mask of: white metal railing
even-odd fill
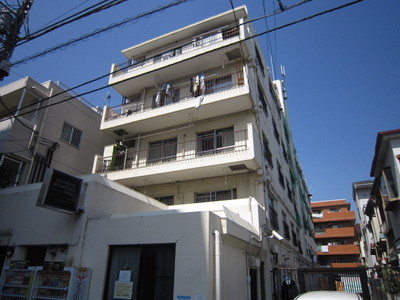
[[[211,46],[215,46],[219,44],[222,44],[226,41],[232,38],[239,36],[240,31],[238,26],[232,26],[227,28],[222,29],[209,33],[205,34],[201,36],[194,37],[189,41],[178,46],[172,49],[166,51],[160,54],[141,60],[131,60],[127,62],[120,64],[115,64],[112,71],[112,77],[116,77],[135,70],[152,65],[156,65],[157,64],[175,57],[190,53],[205,47]]]
[[[169,143],[158,146],[131,152],[127,150],[116,155],[105,157],[99,157],[96,162],[95,173],[105,173],[129,169],[137,169],[160,164],[173,163],[177,161],[186,161],[193,160],[207,156],[220,155],[224,155],[247,150],[248,139],[247,134],[247,130],[227,132],[218,136],[202,138],[197,139],[180,143]]]

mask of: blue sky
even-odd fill
[[[400,128],[398,117],[400,110],[400,2],[396,0],[365,0],[360,3],[274,32],[259,38],[268,61],[273,63],[276,79],[281,79],[278,66],[285,65],[289,112],[294,139],[303,169],[315,201],[338,199],[346,199],[352,203],[352,182],[369,180],[377,132]],[[15,67],[0,86],[29,75],[41,83],[48,80],[61,81],[70,88],[110,72],[111,64],[124,62],[121,50],[225,11],[232,8],[229,0],[193,0],[86,40]],[[21,59],[106,26],[168,4],[169,1],[154,0],[138,1],[129,0],[118,6],[76,22],[16,48],[12,61]],[[70,14],[98,2],[93,0],[34,0],[30,15],[29,26],[31,32],[51,23],[57,18],[76,7]],[[283,25],[341,5],[352,1],[314,0],[268,19],[268,26],[263,19],[254,23],[257,33]],[[246,5],[252,19],[264,15],[264,6],[268,15],[278,7],[277,1],[265,0],[264,5],[262,0],[232,0],[234,6]],[[112,95],[111,105],[120,105],[121,97],[111,88],[107,88],[84,97],[92,103],[103,106],[105,94],[109,91]],[[80,93],[106,85],[109,79],[105,78],[95,83],[75,90]],[[300,1],[282,0],[283,5],[290,6]]]

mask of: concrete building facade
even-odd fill
[[[364,266],[369,267],[373,267],[377,265],[376,254],[376,249],[375,240],[373,235],[371,231],[371,225],[368,218],[365,214],[365,209],[370,198],[371,188],[372,190],[373,181],[362,181],[358,182],[353,182],[353,199],[355,202],[360,222],[360,227],[361,233],[359,242],[361,254],[361,262]]]
[[[374,180],[370,193],[371,195],[364,209],[364,213],[368,218],[368,227],[373,237],[376,257],[379,265],[384,265],[389,264],[397,266],[399,264],[400,242],[399,216],[400,210],[399,206],[400,168],[400,130],[397,129],[378,133],[375,148],[375,153],[371,168],[371,176]]]
[[[66,267],[89,268],[92,272],[90,286],[87,291],[88,299],[179,299],[201,300],[214,299],[277,299],[285,276],[295,278],[294,268],[312,266],[314,262],[315,247],[310,206],[310,194],[292,139],[287,110],[284,81],[272,80],[250,22],[247,9],[243,6],[210,18],[122,51],[128,61],[123,64],[113,64],[109,82],[125,99],[123,104],[116,107],[105,107],[100,129],[118,141],[104,146],[103,155],[97,155],[93,167],[93,175],[80,177],[83,181],[80,208],[69,215],[34,206],[44,185],[37,184],[0,191],[6,200],[3,204],[8,215],[14,214],[15,218],[0,218],[0,228],[4,228],[2,244],[12,248],[14,252],[5,261],[6,268],[14,261],[27,261],[35,247],[41,249],[44,261],[60,259]],[[33,212],[32,218],[26,218],[29,209]]]
[[[360,266],[360,249],[358,243],[358,238],[356,232],[356,217],[355,212],[350,210],[351,204],[344,200],[332,200],[328,201],[311,202],[313,220],[315,229],[315,238],[317,246],[318,263],[322,266],[337,268],[350,267],[356,267]]]
[[[309,193],[292,139],[287,110],[284,81],[272,81],[257,40],[252,38],[254,31],[248,20],[247,7],[239,7],[234,12],[230,11],[121,51],[127,59],[126,64],[112,64],[110,83],[125,99],[122,105],[115,107],[106,107],[101,126],[102,130],[115,136],[120,142],[105,147],[103,156],[98,158],[93,171],[170,205],[176,205],[254,197],[266,212],[266,218],[260,225],[278,231],[287,241],[285,250],[271,249],[277,256],[276,265],[299,265],[308,263],[313,256],[312,222],[309,210]]]
[[[1,103],[0,108],[0,187],[2,188],[38,182],[42,180],[46,169],[50,167],[75,175],[87,174],[91,172],[94,156],[96,154],[102,153],[104,145],[112,142],[113,138],[106,133],[99,130],[102,110],[95,107],[82,98],[74,97],[74,93],[60,83],[50,81],[40,84],[29,76],[0,88]]]

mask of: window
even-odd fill
[[[231,189],[229,190],[218,191],[214,192],[198,193],[195,194],[195,203],[204,202],[219,201],[236,199],[237,197],[237,193],[236,189]]]
[[[258,84],[258,97],[259,101],[261,104],[266,115],[267,117],[268,115],[268,107],[267,102],[265,98],[265,96],[260,86],[260,84]]]
[[[269,148],[269,142],[267,138],[263,134],[263,146],[264,156],[265,158],[268,162],[271,167],[273,167],[272,153]]]
[[[199,133],[197,135],[197,154],[203,155],[204,154],[210,154],[227,150],[233,149],[234,143],[234,134],[233,127],[223,129],[215,130]]]
[[[284,144],[282,141],[281,147],[282,145],[282,150],[283,156],[286,162],[288,163],[288,155]]]
[[[256,64],[258,65],[263,76],[264,78],[265,76],[264,66],[262,61],[261,56],[257,47],[255,48],[256,56]]]
[[[285,188],[285,181],[281,168],[281,164],[280,166],[279,162],[277,162],[278,170],[279,177],[279,181],[282,187]]]
[[[128,299],[142,300],[140,299],[153,300],[173,300],[175,257],[175,244],[164,244],[162,245],[140,245],[118,246],[110,246],[110,252],[105,293],[103,298],[104,300],[113,299],[115,284],[119,279],[120,271],[128,271],[129,281],[132,282],[132,296]]]
[[[286,180],[287,194],[289,199],[293,204],[293,195],[292,191],[290,187],[290,185],[288,181],[289,180]]]
[[[329,208],[329,213],[331,213],[340,212],[340,208],[331,208],[330,210]]]
[[[19,182],[19,180],[23,165],[23,163],[17,160],[11,158],[7,156],[4,155],[0,157],[0,188],[4,188],[16,186]]]
[[[163,196],[161,197],[155,197],[155,199],[167,205],[173,205],[174,203],[174,196]]]
[[[294,246],[297,247],[299,243],[297,236],[298,236],[298,235],[295,228],[293,223],[291,224],[292,228],[292,232],[291,230],[292,237],[292,241]]]
[[[279,144],[280,144],[280,135],[278,130],[277,127],[275,120],[272,120],[273,124],[274,134],[276,139]]]
[[[227,75],[219,77],[212,79],[207,79],[205,83],[206,89],[205,93],[208,94],[219,92],[232,88],[232,76],[230,75]]]
[[[382,169],[381,186],[381,192],[383,196],[386,196],[390,198],[388,199],[398,198],[398,194],[396,185],[393,176],[392,172],[391,167],[386,167]]]
[[[152,163],[157,162],[164,162],[176,159],[177,149],[177,139],[175,138],[173,139],[164,140],[160,141],[149,143],[148,162]]]
[[[286,220],[286,214],[283,213],[283,222],[284,236],[289,240],[291,240],[290,233],[289,225],[288,224]]]
[[[62,140],[76,147],[79,147],[82,133],[82,131],[65,122],[64,123],[64,124],[61,136],[61,140]]]
[[[279,227],[278,214],[275,208],[275,201],[272,195],[270,193],[269,196],[269,209],[270,225],[272,229],[279,230]]]

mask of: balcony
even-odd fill
[[[243,79],[243,71],[233,73],[229,73],[219,76],[211,76],[205,79],[203,89],[193,92],[193,85],[188,82],[184,84],[171,84],[145,98],[132,99],[129,103],[113,107],[106,107],[104,111],[101,129],[107,131],[118,139],[118,133],[123,131],[125,135],[133,136],[141,132],[148,132],[168,128],[182,124],[188,123],[192,120],[202,120],[222,115],[226,115],[250,109],[252,108],[252,102],[250,96],[249,87],[245,83]]]
[[[357,268],[362,267],[362,264],[358,262],[349,262],[345,263],[331,263],[331,267],[334,268]]]
[[[121,64],[113,64],[110,77],[109,82],[120,94],[126,97],[136,94],[140,91],[140,86],[153,86],[155,78],[154,72],[157,71],[157,78],[175,78],[184,74],[193,74],[193,70],[204,70],[213,68],[218,65],[221,65],[221,57],[228,61],[233,61],[242,57],[243,50],[247,49],[246,42],[242,43],[242,48],[239,47],[238,42],[242,39],[241,34],[243,30],[243,26],[232,25],[199,35],[183,37],[187,40],[177,44],[176,37],[171,37],[168,45],[174,45],[169,48],[165,48],[168,44],[164,46],[164,50],[154,51],[155,48],[150,48],[149,45],[139,45],[137,50],[133,48],[125,51],[129,57],[135,57],[128,62]],[[138,51],[146,51],[145,50],[153,52],[145,57]],[[155,47],[159,46],[157,41],[153,41]]]
[[[355,237],[355,232],[354,227],[344,227],[340,228],[333,228],[319,229],[315,229],[315,233],[314,237],[315,239],[334,238],[336,238]]]
[[[106,175],[110,179],[127,186],[139,186],[180,181],[194,180],[212,176],[223,176],[233,172],[237,173],[257,170],[262,164],[256,157],[255,151],[260,147],[258,138],[252,135],[256,134],[251,124],[249,124],[248,129],[229,133],[219,136],[217,140],[211,140],[207,137],[183,142],[180,143],[169,139],[164,145],[153,145],[149,148],[131,152],[126,152],[119,155],[107,157],[97,157],[95,163],[94,173]]]
[[[356,244],[346,244],[342,245],[327,245],[317,246],[317,256],[334,255],[358,255],[360,254],[360,250],[358,245]]]
[[[342,212],[338,212],[324,213],[322,218],[318,218],[314,216],[313,217],[313,222],[316,223],[330,222],[339,221],[343,221],[356,220],[356,217],[354,211],[344,211]]]

